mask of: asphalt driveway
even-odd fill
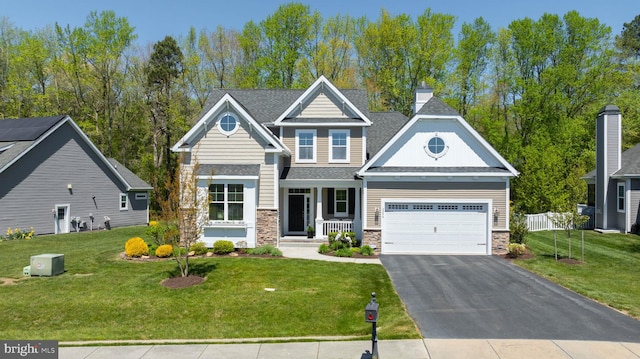
[[[561,287],[496,256],[430,256],[408,255],[383,255],[380,260],[389,274],[396,289],[425,338],[528,339],[588,340],[640,342],[640,321],[634,319]],[[379,325],[384,326],[384,299],[379,297],[380,307]]]

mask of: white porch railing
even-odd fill
[[[326,237],[330,232],[354,232],[353,220],[323,220],[322,223],[323,233]]]

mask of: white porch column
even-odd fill
[[[324,238],[323,227],[323,222],[322,224],[323,219],[322,215],[323,211],[322,200],[322,187],[316,187],[316,203],[315,234],[315,238],[320,239]]]
[[[360,188],[356,187],[354,193],[355,191],[355,200],[354,217],[353,224],[354,228],[353,229],[356,234],[358,238],[362,238],[362,228],[361,223],[362,225],[361,214]]]

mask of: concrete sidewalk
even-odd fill
[[[415,340],[387,340],[379,342],[379,357],[383,359],[451,359],[464,358],[487,359],[522,359],[587,358],[591,359],[620,358],[640,358],[640,343],[629,343],[541,340],[465,339],[417,339]],[[283,358],[314,359],[336,359],[341,358],[352,359],[361,358],[363,351],[371,349],[371,341],[354,341],[307,342],[255,344],[192,344],[112,346],[72,347],[60,347],[59,359],[98,359],[102,358],[135,359],[161,359],[166,358],[195,359],[279,359]]]

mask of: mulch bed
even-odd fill
[[[174,277],[163,280],[161,283],[162,286],[172,289],[176,289],[189,287],[201,284],[207,279],[199,276],[191,275],[184,277]]]
[[[376,254],[368,256],[365,256],[359,253],[355,252],[353,252],[353,256],[351,257],[341,257],[344,258],[353,258],[372,259],[376,259],[379,257]],[[319,253],[326,256],[334,257],[338,257],[334,254],[336,253],[332,251],[331,252],[325,253]]]

